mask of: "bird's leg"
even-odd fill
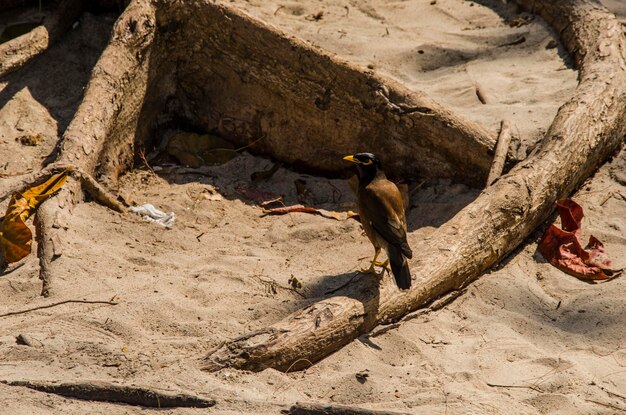
[[[374,268],[375,266],[382,267],[389,271],[389,260],[383,261],[376,261],[376,260],[380,254],[380,248],[376,248],[374,252],[374,258],[372,258],[372,263],[371,263],[369,268],[361,268],[361,272],[368,274],[377,274],[376,270]]]
[[[385,269],[390,275],[392,273],[389,261],[389,259],[388,259],[384,261],[375,261],[374,265],[379,266],[383,268],[383,273]]]

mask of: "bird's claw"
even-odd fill
[[[389,265],[389,260],[384,260],[386,261],[372,261],[372,262],[369,268],[361,268],[360,271],[362,273],[379,275],[377,276],[382,277],[384,274],[385,269],[387,272],[391,274],[391,269]],[[380,273],[376,272],[375,266],[382,267],[383,269]]]

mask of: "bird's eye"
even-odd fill
[[[366,161],[362,161],[362,164],[365,165],[371,165],[373,163],[371,159],[367,159]]]

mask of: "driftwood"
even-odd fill
[[[118,403],[147,407],[162,408],[183,407],[204,408],[215,406],[216,401],[182,393],[175,393],[131,386],[123,386],[101,381],[96,381],[85,383],[56,383],[21,381],[0,381],[5,384],[11,386],[25,387],[43,392],[56,394],[77,399]]]
[[[518,0],[519,4],[541,15],[561,36],[566,47],[574,57],[580,71],[579,83],[572,99],[562,106],[545,136],[529,157],[481,193],[479,197],[424,241],[409,240],[416,255],[410,265],[418,277],[413,289],[401,294],[392,284],[375,285],[364,281],[351,296],[335,296],[313,304],[258,332],[226,343],[206,358],[204,369],[211,370],[230,367],[259,371],[269,367],[284,371],[302,369],[323,358],[378,325],[396,321],[434,298],[467,284],[518,246],[554,210],[554,201],[569,194],[621,145],[626,128],[626,51],[621,27],[613,15],[595,2],[584,0],[553,1],[549,0]]]
[[[503,171],[511,139],[510,122],[508,119],[504,119],[501,124],[501,129],[496,146],[493,160],[486,183],[487,187],[493,184],[501,175]]]
[[[365,409],[352,406],[340,405],[328,405],[309,403],[302,403],[298,402],[290,408],[288,412],[285,412],[289,415],[408,415],[407,413],[403,412],[382,411]]]
[[[84,0],[61,0],[56,7],[54,12],[44,18],[43,24],[35,28],[28,33],[11,40],[0,45],[0,77],[18,69],[22,67],[57,41],[64,33],[68,31],[84,9]]]

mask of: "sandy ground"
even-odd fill
[[[56,218],[64,232],[52,299],[39,298],[38,262],[34,254],[0,280],[0,315],[69,299],[116,300],[118,305],[70,304],[0,318],[0,380],[90,381],[97,380],[192,393],[218,400],[214,409],[161,410],[166,413],[272,414],[299,400],[338,403],[423,414],[614,414],[626,412],[626,312],[624,276],[598,286],[585,283],[554,269],[535,251],[541,228],[500,266],[473,283],[464,295],[440,311],[425,314],[385,333],[364,336],[305,371],[286,374],[272,370],[256,373],[225,369],[213,374],[198,370],[199,359],[223,341],[274,322],[352,279],[371,254],[371,247],[355,220],[339,221],[306,214],[261,217],[261,209],[245,196],[251,188],[273,195],[284,195],[287,204],[299,201],[293,180],[302,179],[311,193],[305,203],[331,210],[354,209],[354,197],[346,181],[307,176],[282,168],[266,182],[251,183],[250,174],[271,167],[272,161],[244,154],[199,176],[168,167],[155,174],[140,168],[124,176],[119,193],[137,204],[148,202],[178,217],[171,230],[144,222],[139,216],[118,214],[90,201]],[[367,65],[430,95],[493,130],[503,116],[511,116],[521,150],[532,147],[576,85],[576,75],[557,48],[545,48],[554,37],[538,18],[514,28],[508,22],[526,19],[496,2],[431,1],[236,1],[237,5],[256,16],[357,63]],[[85,14],[76,30],[29,67],[0,81],[0,177],[39,169],[75,112],[92,67],[106,43],[115,16]],[[626,150],[572,195],[585,209],[583,236],[593,234],[604,242],[617,267],[626,267]],[[408,217],[411,241],[424,237],[477,196],[479,190],[443,181],[430,181],[412,196]],[[86,402],[0,384],[0,405],[7,414],[141,414],[148,410],[131,406]],[[476,98],[476,83],[484,89],[492,103],[483,106]],[[299,294],[287,289],[293,275],[304,285]],[[19,333],[33,338],[33,347],[16,344]],[[36,146],[25,145],[19,137],[39,135]],[[619,0],[606,3],[624,12]],[[524,36],[524,43],[501,46]],[[357,380],[356,373],[367,373],[364,383]]]

